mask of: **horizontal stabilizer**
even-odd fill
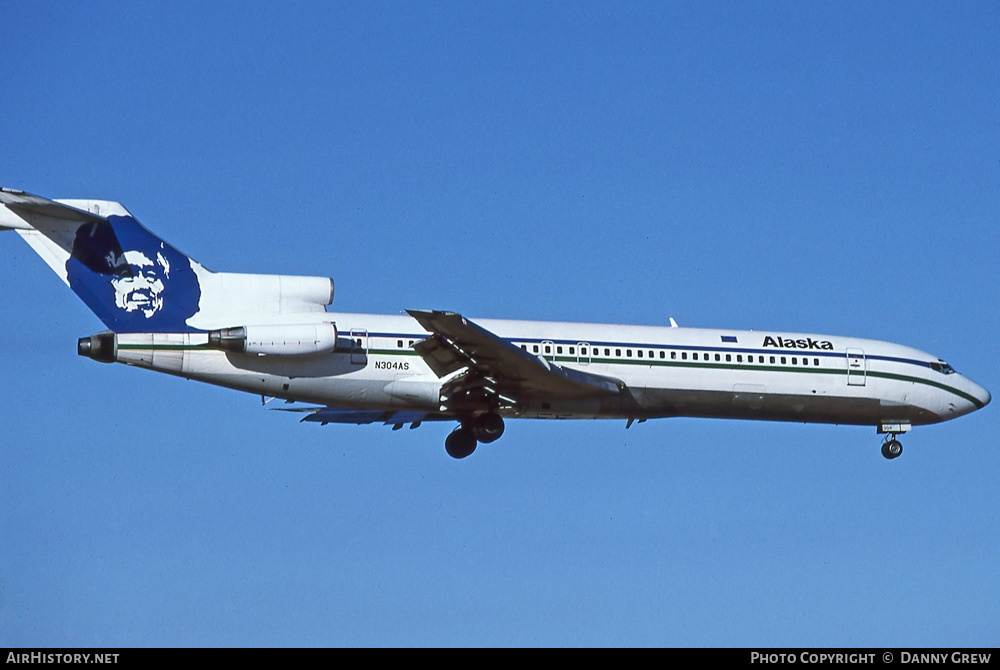
[[[105,217],[91,212],[14,189],[0,188],[0,202],[13,212],[25,217],[40,217],[78,223],[83,223],[103,221]]]

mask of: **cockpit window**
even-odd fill
[[[929,364],[932,369],[942,373],[946,375],[954,374],[956,372],[948,363],[940,359],[936,362],[932,362]]]

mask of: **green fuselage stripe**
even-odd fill
[[[628,359],[602,358],[589,358],[586,364],[627,365],[670,367],[694,369],[733,370],[846,376],[846,370],[815,367],[800,367],[730,363],[723,363],[644,359],[632,358]],[[966,400],[981,409],[984,405],[975,397],[962,391],[942,383],[922,378],[893,373],[867,370],[857,372],[858,377],[868,376],[926,385],[946,391]],[[119,344],[118,349],[131,351],[144,350],[179,351],[190,350],[216,350],[205,344],[192,345],[188,344]],[[417,352],[410,349],[370,349],[362,353],[370,355],[395,356],[420,356]],[[557,363],[585,364],[576,356],[550,356],[545,359]],[[344,356],[353,352],[343,352]]]
[[[800,367],[752,364],[753,363],[722,363],[648,359],[629,358],[621,359],[592,357],[584,363],[576,356],[546,356],[547,361],[559,363],[652,366],[698,369],[754,371],[807,374],[819,374],[839,376],[846,376],[847,370],[816,367]],[[981,409],[984,405],[975,397],[951,386],[923,378],[893,373],[867,370],[855,373],[859,377],[876,377],[897,381],[928,385],[946,391],[964,399]],[[417,352],[397,349],[371,349],[367,353],[377,355],[392,355],[415,356]]]
[[[187,344],[136,344],[128,343],[124,344],[120,343],[116,347],[120,350],[130,350],[128,351],[142,350],[216,350],[210,347],[206,344],[193,345]]]

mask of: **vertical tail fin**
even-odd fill
[[[0,193],[0,228],[15,229],[101,320],[108,328],[116,332],[188,332],[194,330],[186,321],[199,309],[200,287],[193,261],[146,229],[119,203],[92,200],[80,201],[52,201],[18,191],[3,189]]]
[[[272,322],[291,315],[323,312],[333,299],[333,282],[329,278],[211,272],[142,226],[120,203],[96,200],[49,200],[16,190],[0,189],[0,230],[14,229],[111,330],[119,333],[160,332],[181,333]]]

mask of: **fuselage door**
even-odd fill
[[[369,343],[368,331],[365,329],[350,329],[351,349],[351,364],[363,365],[367,363],[367,359]]]
[[[846,352],[847,360],[847,385],[862,386],[866,385],[867,367],[867,360],[863,350],[856,348],[847,348]]]
[[[577,344],[577,362],[581,365],[587,365],[591,362],[592,354],[592,348],[590,344],[585,342],[581,342]]]

